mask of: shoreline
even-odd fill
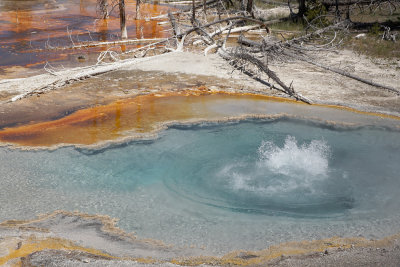
[[[188,248],[178,248],[172,245],[166,245],[162,241],[149,239],[140,239],[134,234],[125,232],[116,226],[117,220],[105,215],[92,215],[76,211],[72,212],[60,210],[40,215],[30,220],[9,220],[0,223],[1,247],[9,247],[8,254],[0,250],[0,264],[15,264],[20,260],[34,262],[41,259],[41,254],[65,263],[74,262],[95,263],[101,266],[110,264],[128,266],[146,266],[150,264],[157,266],[259,266],[265,264],[272,266],[282,266],[305,263],[317,266],[325,260],[329,259],[341,266],[349,266],[340,262],[341,254],[347,254],[359,257],[359,254],[363,253],[365,267],[373,258],[368,257],[368,251],[390,254],[394,250],[395,259],[400,256],[400,233],[377,239],[368,239],[361,237],[333,237],[317,240],[309,240],[291,241],[273,245],[261,250],[252,251],[244,250],[232,251],[224,255],[218,256],[203,255],[204,250],[192,247]],[[82,236],[78,236],[73,232],[86,225],[95,225],[96,231],[89,231]],[[54,222],[58,222],[65,231],[60,236],[60,228],[53,229]],[[109,242],[108,248],[100,247],[103,242]],[[19,236],[14,235],[14,231],[25,233]],[[73,238],[66,238],[69,231]],[[370,262],[372,267],[374,262]]]
[[[155,56],[135,59],[127,59],[120,62],[103,64],[93,66],[81,67],[58,72],[56,76],[49,74],[42,74],[25,78],[0,80],[0,93],[3,104],[18,102],[20,98],[30,98],[35,95],[46,94],[55,90],[63,90],[87,80],[93,80],[90,76],[94,74],[96,78],[109,75],[111,77],[119,72],[131,73],[135,71],[148,72],[156,72],[169,75],[195,75],[200,78],[209,79],[213,77],[227,82],[226,87],[220,91],[255,94],[280,97],[292,100],[290,97],[278,91],[270,89],[242,73],[235,70],[216,54],[204,56],[197,52],[172,52]],[[366,112],[379,113],[400,116],[400,97],[383,89],[379,89],[327,71],[317,69],[313,66],[308,66],[304,63],[292,61],[284,64],[280,62],[271,62],[271,69],[280,75],[285,83],[292,80],[297,92],[311,100],[312,104],[333,105],[346,107]],[[329,62],[340,65],[342,60],[348,64],[354,64],[354,69],[359,68],[359,72],[354,73],[377,79],[384,77],[387,84],[397,86],[400,81],[400,61],[393,63],[385,70],[382,66],[387,67],[388,61],[381,59],[378,64],[364,56],[360,56],[348,50],[343,50]],[[370,67],[370,73],[365,72]],[[141,90],[133,93],[140,94]],[[328,57],[329,53],[324,56]]]
[[[23,150],[54,150],[65,147],[72,147],[80,149],[89,149],[98,150],[142,140],[152,140],[157,139],[159,133],[175,126],[194,126],[204,124],[215,124],[238,123],[254,120],[265,121],[278,121],[284,119],[296,120],[306,123],[306,122],[321,126],[352,130],[364,127],[383,127],[389,130],[400,131],[400,117],[384,114],[361,111],[347,107],[319,104],[311,105],[285,98],[245,93],[190,91],[184,91],[177,94],[171,93],[152,95],[144,95],[136,96],[108,104],[80,110],[60,119],[41,122],[3,129],[0,133],[1,147]],[[69,131],[75,131],[77,125],[93,120],[93,116],[101,115],[101,119],[109,117],[113,118],[115,114],[107,113],[113,105],[119,105],[137,103],[141,109],[146,109],[149,104],[145,100],[149,99],[150,103],[157,106],[159,101],[172,101],[173,105],[168,105],[168,109],[178,109],[190,97],[196,101],[188,108],[197,109],[197,113],[189,114],[187,118],[170,118],[161,116],[144,128],[131,126],[119,131],[117,135],[90,141],[94,143],[83,143],[83,139],[79,138],[71,142],[62,142],[58,141],[44,145],[36,143],[37,141],[27,139],[27,143],[18,143],[24,140],[22,136],[38,135],[45,129],[51,129],[62,127],[62,132]],[[232,105],[237,101],[249,101],[243,111],[231,109],[223,111],[229,115],[209,112],[220,105],[214,101],[225,101]],[[259,102],[265,102],[265,111],[260,110],[261,106],[255,108],[250,106],[253,100],[255,105]],[[282,105],[281,110],[268,109],[267,103]],[[19,136],[15,142],[4,140],[8,136]],[[290,111],[291,105],[296,105],[296,112]],[[323,111],[323,115],[315,116],[311,110],[317,113]],[[204,104],[199,108],[204,110],[199,111],[196,102]],[[143,114],[144,125],[148,115]],[[345,118],[347,112],[350,118]],[[46,139],[45,135],[40,139]],[[205,102],[208,106],[204,107]]]

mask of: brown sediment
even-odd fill
[[[13,144],[18,146],[37,147],[51,147],[63,144],[82,145],[86,146],[102,143],[106,141],[130,139],[141,135],[153,133],[162,129],[173,122],[218,121],[224,121],[235,118],[262,117],[262,114],[250,114],[242,113],[234,115],[223,115],[209,107],[211,103],[218,106],[217,101],[247,100],[252,101],[300,103],[288,99],[261,95],[220,92],[212,92],[202,87],[198,90],[189,90],[178,92],[170,92],[142,95],[131,98],[116,101],[109,104],[80,110],[62,118],[56,120],[30,124],[11,128],[6,128],[0,131],[0,141],[6,144]],[[395,116],[360,111],[345,107],[334,106],[314,105],[321,107],[327,107],[349,111],[366,115],[370,115],[399,120],[400,118]]]

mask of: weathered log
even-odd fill
[[[229,53],[225,50],[222,48],[218,49],[220,56],[227,60],[243,60],[252,64],[257,67],[260,71],[264,72],[270,78],[283,88],[283,92],[293,97],[297,100],[299,100],[309,104],[311,104],[311,101],[296,93],[293,88],[292,86],[288,86],[283,83],[276,74],[276,73],[269,69],[267,65],[262,62],[258,59],[251,55],[245,52],[239,52]]]
[[[196,5],[194,6],[194,10],[202,8],[204,8],[204,5],[206,5],[207,6],[211,6],[209,5],[215,4],[219,2],[219,0],[208,0],[210,1],[206,1],[205,4],[204,3],[204,1],[202,4]],[[193,9],[193,6],[189,6],[185,8],[183,8],[183,12],[190,11]]]
[[[246,45],[257,49],[252,51],[254,52],[271,51],[272,49],[276,49],[281,48],[281,45],[278,43],[266,44],[268,43],[261,43],[248,39],[242,35],[237,39],[238,43]]]
[[[39,81],[35,81],[35,77],[30,77],[22,79],[12,80],[5,81],[2,86],[15,86],[12,84],[18,84],[24,81],[33,79],[35,82],[35,86],[30,90],[19,95],[15,96],[8,100],[2,101],[0,103],[4,103],[13,102],[30,96],[39,94],[62,87],[75,81],[83,80],[88,78],[127,67],[146,61],[153,58],[162,57],[166,54],[156,55],[157,56],[135,59],[129,59],[123,60],[116,62],[98,65],[76,68],[67,70],[63,70],[58,72],[54,75],[50,77],[44,78]]]
[[[324,69],[341,75],[361,82],[375,87],[385,89],[397,95],[400,95],[400,90],[397,89],[389,86],[380,84],[368,79],[362,78],[345,71],[316,62],[306,57],[301,57],[287,51],[283,51],[284,54],[290,57],[294,58],[298,60],[304,61],[315,66],[317,66]]]
[[[230,33],[245,32],[256,29],[260,27],[260,25],[249,25],[247,26],[237,27],[233,29],[232,29]],[[224,34],[227,34],[228,32],[228,30],[225,30],[220,33]]]
[[[241,16],[236,16],[234,17],[226,18],[209,23],[198,27],[194,27],[190,29],[188,29],[185,33],[181,33],[181,35],[187,35],[195,31],[200,27],[203,29],[218,24],[225,22],[236,20],[240,21],[241,20],[245,20],[259,24],[260,26],[264,26],[267,32],[269,33],[270,31],[267,25],[274,23],[280,20],[263,21],[249,17]]]
[[[165,42],[169,39],[167,38],[153,38],[149,39],[128,39],[115,41],[99,42],[90,42],[78,45],[74,45],[65,47],[54,47],[46,49],[36,49],[33,51],[54,50],[61,50],[76,49],[87,48],[105,46],[124,45],[141,43],[154,42]]]
[[[306,57],[297,55],[290,52],[286,49],[282,49],[281,54],[285,55],[298,60],[307,62],[308,63],[333,72],[344,76],[361,82],[372,86],[385,89],[400,96],[400,90],[392,87],[373,82],[373,81],[366,79],[360,77],[339,69],[322,64],[314,61]],[[246,38],[242,36],[238,38],[238,42],[246,45],[258,48],[258,52],[264,51],[268,51],[272,47],[277,46],[277,44],[273,44],[268,48],[266,48],[265,44],[259,43]]]
[[[209,45],[215,43],[214,39],[204,30],[200,22],[196,19],[194,19],[192,18],[191,22],[193,26],[193,27],[199,36],[201,36],[205,42]]]
[[[106,46],[118,45],[123,44],[132,44],[140,42],[148,42],[155,41],[159,44],[166,42],[175,38],[176,37],[181,38],[185,35],[187,35],[195,31],[200,29],[204,31],[204,29],[217,24],[229,21],[236,20],[243,20],[256,21],[260,26],[267,25],[277,22],[279,20],[273,20],[264,22],[250,18],[245,17],[241,16],[237,16],[216,21],[203,25],[194,26],[187,30],[182,32],[177,26],[176,21],[171,23],[171,26],[174,22],[176,26],[172,26],[174,30],[178,30],[178,33],[175,33],[175,36],[167,38],[140,39],[133,39],[113,41],[103,42],[93,42],[77,45],[65,47],[52,47],[51,49],[59,50],[72,49],[78,49],[91,47]],[[222,32],[217,31],[207,35],[212,38]],[[230,27],[227,27],[222,29],[225,30]],[[174,13],[170,12],[174,19],[173,14]],[[35,51],[40,51],[39,49]]]

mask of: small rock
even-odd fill
[[[328,255],[329,253],[327,248],[324,252],[325,255]]]
[[[363,33],[356,35],[355,38],[358,39],[362,39],[366,38],[366,34],[364,33]]]
[[[219,88],[215,86],[211,86],[210,85],[209,90],[213,92],[219,91]]]
[[[257,258],[259,256],[251,254],[243,252],[242,252],[236,257],[239,258],[243,259],[245,260],[253,258]]]
[[[86,57],[83,55],[79,55],[77,58],[79,62],[82,62],[86,61]]]

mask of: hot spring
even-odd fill
[[[97,214],[106,214],[120,219],[118,226],[127,231],[134,232],[140,237],[158,240],[181,247],[193,246],[203,248],[209,255],[219,255],[237,249],[255,250],[286,241],[320,239],[334,236],[380,238],[400,232],[400,195],[397,191],[400,187],[400,151],[399,132],[397,128],[367,125],[349,126],[282,116],[278,118],[246,119],[221,123],[210,123],[174,124],[150,140],[135,140],[99,148],[64,147],[53,150],[23,150],[7,147],[0,148],[2,190],[0,196],[1,209],[0,220],[13,219],[29,219],[40,213],[50,212],[59,209]]]

